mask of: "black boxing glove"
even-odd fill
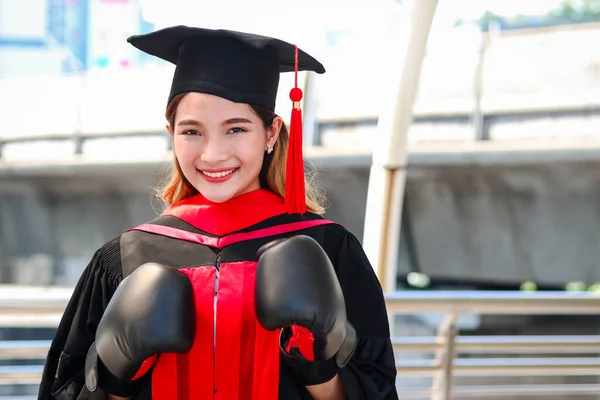
[[[144,375],[152,366],[151,361],[160,353],[187,353],[191,348],[195,339],[196,315],[193,287],[187,276],[175,269],[154,263],[148,263],[139,267],[129,276],[122,281],[113,295],[103,315],[96,331],[95,342],[88,351],[85,366],[85,380],[87,389],[92,392],[99,388],[108,393],[124,397],[131,397],[138,388],[138,378]]]
[[[282,329],[280,345],[283,359],[290,366],[297,380],[304,385],[315,385],[329,381],[348,363],[354,352],[356,345],[356,332],[347,318],[344,297],[332,264],[322,247],[313,239],[307,236],[300,235],[266,244],[259,251],[259,260],[256,275],[255,308],[259,323],[267,330]],[[312,345],[308,351],[300,351],[299,339],[302,335],[310,338]]]

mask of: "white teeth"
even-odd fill
[[[205,171],[200,171],[205,175],[213,178],[217,178],[221,177],[226,176],[234,172],[237,169],[233,168],[235,169],[231,169],[231,170],[214,173],[207,172]]]

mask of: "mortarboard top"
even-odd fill
[[[214,30],[180,25],[159,30],[151,33],[129,37],[127,41],[143,52],[153,55],[176,65],[175,71],[169,96],[168,103],[179,93],[188,92],[199,92],[211,94],[236,102],[262,106],[274,111],[280,73],[295,71],[296,46],[278,39],[254,34],[225,30]],[[325,73],[322,63],[298,48],[298,71],[313,71],[319,73]]]

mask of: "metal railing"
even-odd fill
[[[493,336],[458,336],[457,323],[461,315],[472,313],[480,315],[528,315],[600,315],[600,296],[590,293],[544,292],[531,293],[521,292],[400,292],[387,294],[386,301],[390,315],[402,314],[443,313],[444,317],[435,337],[393,337],[395,350],[407,352],[429,352],[435,356],[431,359],[409,361],[397,358],[397,368],[400,375],[434,377],[431,387],[408,390],[400,388],[401,398],[429,398],[439,400],[458,398],[488,398],[522,395],[534,396],[600,394],[600,384],[574,384],[498,385],[458,386],[454,384],[456,377],[567,377],[578,376],[595,377],[600,376],[600,336],[593,335]],[[499,359],[498,355],[513,355]]]
[[[432,378],[432,383],[422,388],[399,384],[398,391],[401,399],[428,398],[434,400],[445,400],[459,398],[488,398],[512,396],[555,396],[600,395],[600,383],[554,383],[536,384],[456,385],[457,378],[510,377],[531,377],[562,378],[578,376],[596,379],[600,374],[600,335],[535,335],[471,336],[459,335],[457,321],[465,314],[518,316],[565,315],[600,316],[600,296],[592,293],[544,292],[483,292],[461,291],[455,292],[408,291],[386,294],[386,303],[392,322],[397,315],[445,314],[435,336],[397,336],[392,332],[394,348],[397,352],[396,364],[399,377]],[[71,294],[71,288],[20,288],[0,285],[0,327],[55,327]],[[43,363],[50,341],[0,341],[0,360],[39,360],[38,365],[0,367],[0,385],[38,385]],[[414,359],[397,355],[406,352],[417,352],[431,356]],[[15,397],[0,397],[3,400]],[[23,396],[22,400],[34,397]]]

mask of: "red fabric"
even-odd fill
[[[257,400],[277,400],[279,387],[279,360],[278,331],[265,331],[258,323],[254,309],[255,274],[257,263],[253,262],[221,263],[218,275],[216,267],[198,267],[179,270],[188,276],[193,285],[196,300],[197,318],[196,339],[189,354],[161,354],[153,371],[152,394],[154,400],[186,400],[207,399],[236,400],[240,399]],[[216,304],[213,295],[217,288],[217,299]],[[216,309],[216,338],[214,328],[215,314]]]
[[[152,399],[157,400],[182,400],[209,399],[213,398],[213,384],[214,376],[213,337],[214,321],[213,304],[216,275],[216,267],[198,267],[179,270],[188,276],[194,289],[197,318],[195,343],[189,353],[185,354],[166,353],[161,355],[153,371],[152,384]]]
[[[235,197],[223,203],[213,203],[200,194],[192,196],[167,209],[162,216],[175,216],[183,220],[196,228],[217,236],[222,236],[251,226],[272,217],[286,213],[284,201],[281,197],[265,189],[258,189]]]
[[[197,375],[197,370],[195,374],[190,369],[190,359],[188,355],[182,354],[176,354],[176,363],[177,371],[176,369],[177,379],[177,399],[182,400],[192,399],[191,394],[191,385],[195,384],[196,380],[190,380]]]
[[[132,380],[136,380],[144,376],[155,363],[157,358],[156,355],[154,355],[145,360],[140,367],[137,372],[132,379]]]
[[[254,308],[256,262],[242,262],[221,264],[221,276],[219,284],[219,298],[217,310],[216,383],[217,394],[228,400],[240,399],[267,400],[278,400],[279,364],[278,331],[265,331],[257,321]]]
[[[221,249],[225,247],[239,242],[283,234],[323,225],[335,223],[328,220],[312,220],[280,225],[251,232],[245,233],[234,234],[220,238],[217,238],[160,225],[150,224],[143,224],[137,227],[129,229],[128,231],[137,230],[157,234],[164,236],[196,243]]]
[[[291,326],[292,334],[285,349],[286,352],[290,353],[291,349],[294,348],[298,349],[301,354],[309,361],[314,361],[314,336],[311,331],[304,327],[296,325]]]

